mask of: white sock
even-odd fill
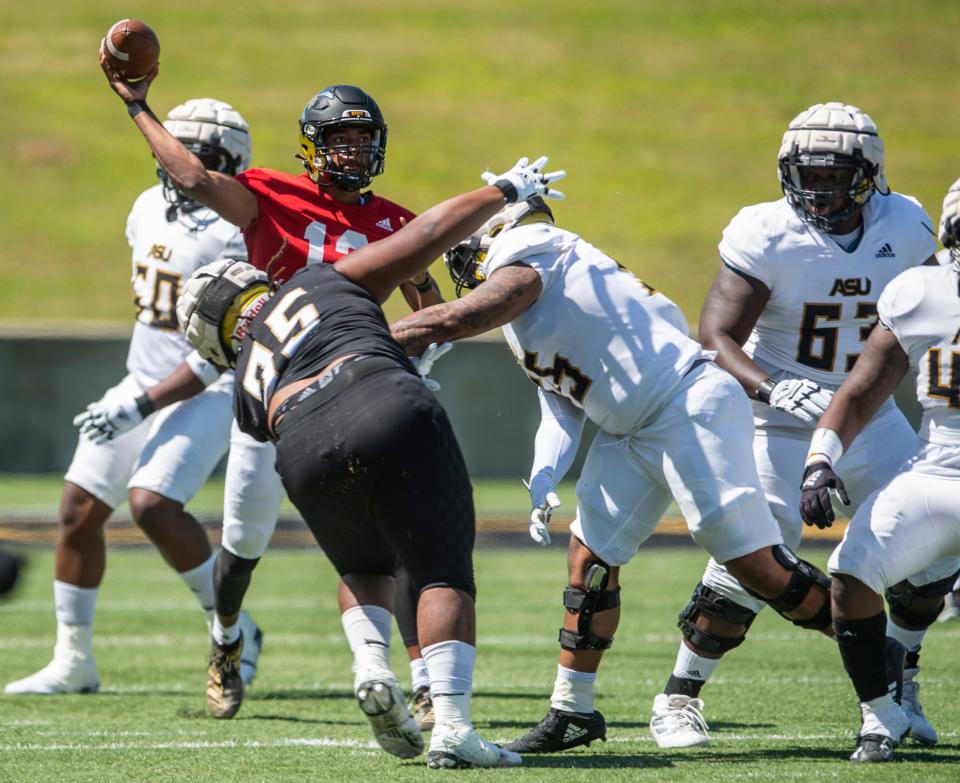
[[[235,643],[240,636],[240,625],[238,621],[228,627],[222,624],[219,616],[215,614],[213,620],[211,632],[215,642],[220,645],[229,645]]]
[[[471,703],[473,670],[475,665],[476,649],[473,645],[457,640],[446,640],[423,648],[422,652],[429,674],[429,681],[435,712],[435,720],[438,727],[460,728],[472,726]]]
[[[217,553],[213,553],[208,560],[196,567],[178,574],[194,595],[206,615],[209,623],[213,620],[215,602],[214,595],[213,576]]]
[[[410,667],[412,683],[412,690],[415,691],[421,688],[429,686],[430,682],[426,663],[422,657],[410,661]]]
[[[366,674],[392,673],[389,661],[389,649],[392,627],[392,614],[385,608],[373,605],[363,605],[350,608],[341,615],[341,622],[354,659],[353,670],[357,674],[355,685],[367,678]]]
[[[597,675],[595,672],[582,672],[566,668],[558,664],[556,677],[551,702],[553,708],[569,712],[590,713],[595,712],[594,703],[595,683]]]
[[[54,580],[55,611],[58,624],[93,626],[98,588],[81,588],[62,581]]]
[[[58,622],[57,627],[57,636],[54,651],[54,659],[62,661],[75,663],[78,659],[93,659],[92,638],[93,625],[76,625]]]
[[[894,623],[891,617],[888,616],[886,630],[886,636],[893,638],[905,647],[909,651],[915,652],[920,647],[927,630],[926,629],[915,631],[902,628]]]
[[[672,675],[678,678],[707,681],[719,664],[721,658],[706,658],[699,655],[689,648],[685,643],[681,642],[679,648]]]

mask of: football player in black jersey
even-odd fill
[[[436,718],[427,761],[431,768],[517,766],[521,757],[481,738],[472,727],[470,702],[475,651],[475,624],[472,552],[475,531],[471,488],[464,461],[446,414],[390,332],[380,305],[399,284],[426,269],[430,262],[508,204],[539,196],[562,197],[549,186],[564,172],[542,173],[545,157],[529,165],[524,157],[504,175],[484,174],[488,185],[432,207],[395,234],[351,253],[336,264],[307,266],[272,293],[265,274],[242,262],[220,261],[199,270],[187,284],[177,309],[188,339],[204,357],[221,365],[236,365],[235,410],[240,428],[257,439],[277,443],[277,467],[288,495],[341,576],[339,599],[344,629],[354,657],[355,693],[378,742],[387,751],[402,758],[416,757],[423,749],[423,737],[404,703],[388,661],[395,564],[399,558],[420,593],[417,614],[418,634],[430,678]]]

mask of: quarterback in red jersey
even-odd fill
[[[180,193],[208,207],[243,230],[250,263],[265,271],[274,283],[281,283],[307,264],[332,263],[353,250],[390,235],[414,217],[413,213],[364,189],[384,170],[387,127],[379,107],[368,94],[353,85],[332,85],[313,96],[299,117],[300,153],[306,172],[298,176],[263,168],[249,169],[236,177],[205,169],[202,160],[165,129],[146,104],[147,92],[158,71],[156,67],[143,80],[129,84],[101,54],[101,66],[112,89],[119,95],[159,164]],[[259,443],[236,429],[231,436],[226,496],[273,498],[249,514],[225,514],[222,543],[214,574],[215,609],[207,690],[207,708],[215,718],[231,718],[239,708],[244,693],[238,669],[244,642],[238,624],[242,602],[256,564],[264,552],[275,527],[282,494],[258,489],[256,483],[276,479],[274,446]],[[198,372],[188,361],[145,394],[156,409],[198,393],[216,377],[216,372]],[[401,629],[411,659],[418,717],[424,726],[432,719],[425,665],[419,657],[414,621],[409,619]],[[110,440],[140,422],[136,406],[123,399],[89,426],[99,436]],[[399,287],[410,308],[416,309],[442,301],[435,283],[428,273]],[[404,616],[415,617],[416,595],[409,595],[401,600],[413,605]],[[230,491],[232,477],[238,481],[235,493]],[[401,584],[409,583],[401,573]]]

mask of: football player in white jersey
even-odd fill
[[[700,313],[699,336],[705,346],[718,351],[718,363],[729,371],[753,399],[755,432],[753,449],[764,492],[788,548],[798,547],[803,526],[797,512],[800,485],[809,434],[859,356],[876,318],[876,303],[885,285],[903,270],[934,261],[936,243],[929,217],[914,199],[890,191],[884,173],[883,145],[872,119],[854,106],[834,102],[815,105],[796,116],[783,137],[778,157],[782,199],[743,208],[725,229],[719,247],[722,263]],[[739,645],[763,604],[748,593],[715,558],[710,561],[679,621],[682,637],[672,676],[655,699],[650,727],[659,747],[685,747],[708,744],[700,690],[726,652]],[[891,398],[884,401],[845,456],[841,467],[854,505],[892,478],[913,447],[914,432]],[[947,562],[915,579],[913,588],[894,587],[890,595],[892,619],[887,632],[904,643],[932,621],[930,602],[938,605],[956,565]],[[916,703],[914,737],[933,743],[937,736]],[[915,656],[908,667],[909,680],[919,670]]]
[[[423,309],[393,324],[394,335],[412,356],[431,343],[468,337],[501,325],[523,372],[538,386],[542,415],[529,482],[532,506],[530,537],[542,544],[550,543],[548,521],[559,500],[555,487],[570,467],[587,417],[599,427],[577,485],[577,516],[571,527],[560,658],[549,712],[538,725],[507,748],[522,753],[551,752],[589,743],[606,735],[605,719],[594,707],[594,685],[603,652],[611,646],[619,620],[619,572],[653,531],[673,499],[679,504],[694,539],[791,620],[825,631],[830,625],[827,576],[788,551],[763,495],[751,453],[751,410],[744,389],[712,361],[713,354],[688,337],[684,316],[671,301],[647,287],[608,256],[573,233],[555,227],[547,204],[534,200],[502,211],[444,257],[458,287],[475,289],[459,300]]]
[[[66,476],[60,509],[54,589],[58,633],[53,660],[39,672],[6,685],[7,694],[48,694],[98,691],[100,682],[91,642],[98,590],[105,570],[104,526],[114,509],[128,497],[132,516],[193,593],[209,620],[213,612],[213,572],[215,559],[203,527],[183,508],[205,481],[226,451],[232,418],[231,403],[232,377],[222,377],[193,351],[180,332],[175,308],[181,285],[199,267],[219,257],[247,257],[240,231],[209,209],[181,195],[161,170],[160,182],[137,197],[125,230],[132,250],[132,282],[137,310],[127,361],[128,375],[74,421],[88,437],[81,437]],[[206,98],[191,100],[171,110],[165,125],[212,169],[231,174],[250,167],[251,145],[247,122],[229,104]],[[186,382],[206,390],[191,399],[154,413],[166,401],[146,390],[175,370]],[[95,423],[107,410],[140,422],[117,439],[99,438]],[[246,672],[248,680],[255,669],[258,644],[249,645]],[[243,622],[252,637],[260,632],[247,615]],[[121,412],[114,404],[130,400]]]
[[[889,761],[896,746],[914,724],[889,691],[884,657],[890,657],[891,645],[885,638],[884,592],[945,560],[960,557],[960,389],[960,182],[956,181],[944,200],[939,237],[953,255],[952,264],[906,270],[887,286],[878,302],[879,324],[870,335],[862,357],[833,398],[810,439],[799,510],[805,522],[822,527],[833,523],[831,492],[845,500],[843,456],[911,367],[916,373],[916,393],[924,412],[909,461],[890,482],[870,495],[855,513],[842,541],[830,556],[833,614],[842,661],[859,698],[862,720],[853,762]]]

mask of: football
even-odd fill
[[[124,19],[113,24],[107,32],[103,41],[103,48],[112,67],[128,81],[137,81],[147,75],[158,62],[160,47],[159,39],[150,26],[138,19]]]

